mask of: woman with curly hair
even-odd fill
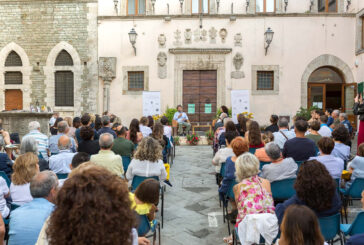
[[[130,140],[131,141],[136,145],[142,140],[143,136],[144,135],[140,132],[140,128],[139,124],[140,124],[138,119],[133,119],[130,124],[129,131],[127,133],[126,139]]]
[[[131,182],[134,176],[151,177],[157,176],[161,182],[166,179],[167,175],[162,159],[163,158],[162,153],[162,147],[160,143],[156,140],[150,137],[147,137],[142,139],[130,164],[127,170],[126,174],[126,178]]]
[[[349,138],[349,133],[345,125],[341,124],[340,124],[333,130],[332,135],[333,138],[335,142],[335,146],[331,154],[332,155],[340,158],[346,162],[349,160],[350,156],[350,147],[344,143],[347,142]]]
[[[251,121],[248,128],[248,132],[246,134],[245,138],[248,139],[249,143],[249,148],[257,149],[260,148],[264,147],[264,144],[262,140],[261,131],[258,122],[254,121]]]
[[[13,203],[18,205],[22,205],[29,202],[33,200],[33,199],[30,193],[30,182],[33,177],[39,172],[39,164],[38,166],[39,158],[33,153],[29,152],[24,154],[17,157],[13,166],[13,173],[11,178],[12,182],[10,186],[10,193]]]
[[[294,187],[296,191],[296,194],[284,202],[276,206],[276,214],[280,224],[283,218],[284,211],[292,204],[305,205],[312,209],[318,217],[324,217],[333,215],[339,212],[341,205],[341,201],[336,189],[336,183],[329,173],[325,166],[316,160],[311,160],[303,163],[300,167]]]
[[[281,226],[281,236],[275,245],[321,245],[325,244],[323,235],[321,234],[320,227],[317,217],[313,211],[309,208],[303,205],[292,205],[286,210]]]
[[[36,244],[65,245],[85,245],[92,244],[105,245],[126,244],[124,245],[138,244],[137,234],[134,228],[135,222],[135,217],[131,209],[131,205],[128,188],[123,180],[102,167],[96,166],[89,166],[82,171],[73,175],[65,181],[63,186],[58,193],[55,205],[55,209],[48,220],[43,227]]]

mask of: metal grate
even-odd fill
[[[73,72],[69,71],[57,71],[55,74],[55,105],[58,106],[73,106],[74,104],[74,79]]]
[[[257,90],[273,90],[274,86],[274,71],[257,71]]]
[[[7,57],[5,62],[5,66],[7,67],[12,66],[22,66],[22,61],[20,57],[15,51],[11,51]]]
[[[144,89],[144,71],[132,71],[128,72],[128,90],[139,91],[145,90]]]
[[[67,51],[63,50],[58,54],[58,55],[55,62],[55,66],[73,66],[73,61],[71,56]]]
[[[22,84],[22,73],[20,72],[6,72],[5,75],[5,84]]]

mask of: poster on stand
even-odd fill
[[[232,90],[231,93],[232,116],[234,123],[238,123],[237,119],[237,115],[244,112],[250,112],[250,99],[249,90]]]
[[[156,92],[144,91],[143,94],[143,116],[152,116],[161,114],[160,101],[160,92]]]

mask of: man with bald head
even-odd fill
[[[35,244],[44,223],[54,209],[54,204],[57,193],[58,185],[58,180],[56,175],[51,171],[43,171],[34,176],[30,183],[30,192],[33,198],[31,202],[25,204],[10,213],[10,217],[9,244],[14,244],[31,245]]]
[[[60,149],[58,147],[58,142],[60,137],[67,134],[69,130],[69,126],[67,122],[66,121],[62,121],[57,124],[58,129],[58,134],[56,135],[51,136],[49,140],[49,149],[52,155],[58,154]],[[72,152],[76,152],[76,144],[74,139],[72,137],[71,140],[71,146],[70,148]]]
[[[71,172],[69,165],[71,164],[73,158],[76,153],[73,153],[71,150],[72,142],[71,144],[71,140],[67,135],[63,135],[59,137],[58,144],[59,153],[56,155],[51,156],[49,159],[49,167],[53,172],[58,173],[67,173]]]

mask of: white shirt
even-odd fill
[[[227,148],[222,148],[217,151],[212,161],[214,162],[212,163],[216,166],[215,169],[216,173],[220,173],[221,164],[224,162],[226,162],[226,159],[235,155],[232,149],[233,148],[225,147]]]
[[[139,128],[140,128],[140,132],[142,133],[144,138],[150,136],[148,135],[152,134],[152,132],[151,128],[148,127],[143,125],[140,125]]]
[[[13,203],[18,205],[22,205],[29,202],[33,200],[33,198],[30,193],[30,183],[28,183],[21,185],[15,185],[12,183],[11,182],[10,189],[10,193]]]
[[[167,171],[166,173],[165,167],[162,160],[160,160],[157,162],[151,162],[146,160],[142,161],[139,160],[134,158],[129,165],[126,173],[126,177],[129,181],[131,183],[133,179],[134,176],[149,177],[158,176],[160,181],[161,181],[165,180],[167,176]]]
[[[69,150],[60,150],[58,154],[56,155],[51,156],[49,159],[49,167],[53,172],[58,173],[69,173],[71,172],[69,164],[70,165],[74,156],[77,153],[73,153]]]
[[[5,195],[9,194],[9,189],[5,180],[1,177],[0,178],[0,211],[2,215],[3,218],[5,218],[9,215],[10,211],[6,204],[6,202]]]
[[[172,135],[172,128],[169,126],[165,125],[163,126],[164,128],[164,135],[169,139],[171,139]]]
[[[330,137],[332,136],[332,132],[330,128],[324,125],[322,126],[321,126],[319,131],[317,132],[323,137]]]
[[[294,132],[290,131],[287,129],[282,129],[277,132],[275,132],[273,133],[274,137],[274,143],[276,143],[279,147],[282,150],[286,141],[290,139],[295,138],[296,136]]]

